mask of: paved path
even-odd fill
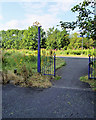
[[[62,79],[57,81],[56,83],[55,81],[55,86],[60,87],[65,87],[80,88],[88,88],[90,87],[89,84],[82,82],[79,80],[80,76],[87,75],[88,73],[88,59],[86,58],[81,59],[83,58],[66,58],[65,56],[64,60],[65,59],[67,65],[58,70],[57,73],[58,75],[62,76]]]
[[[38,90],[31,88],[23,88],[11,85],[7,85],[3,86],[3,118],[94,118],[95,113],[96,103],[95,105],[96,97],[96,92],[94,92],[91,90],[89,85],[85,83],[83,83],[79,81],[79,77],[86,74],[87,72],[88,59],[81,59],[65,58],[67,65],[58,70],[57,73],[62,76],[62,79],[54,82],[54,83],[53,87],[46,89],[42,90]]]

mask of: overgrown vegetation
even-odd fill
[[[16,85],[25,86],[35,87],[46,88],[52,86],[52,84],[50,80],[53,78],[55,77],[53,76],[45,76],[41,74],[37,73],[37,59],[36,52],[33,53],[35,54],[30,53],[29,55],[27,50],[27,54],[26,51],[24,55],[24,51],[10,50],[6,51],[5,49],[3,52],[2,50],[2,70],[0,74],[2,75],[2,81],[0,81],[4,84],[8,83],[12,83]],[[56,69],[57,69],[63,65],[65,65],[65,63],[64,59],[60,58],[56,58]],[[58,77],[59,76],[56,76],[56,80]]]
[[[89,83],[89,84],[92,89],[92,90],[96,91],[96,80],[94,79],[88,79],[88,76],[87,75],[85,76],[80,77],[80,80],[84,82]]]

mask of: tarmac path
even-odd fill
[[[88,84],[84,83],[79,80],[80,76],[85,75],[87,74],[88,64],[88,59],[86,58],[66,58],[68,57],[64,58],[67,64],[67,65],[57,70],[57,74],[61,75],[63,77],[59,80],[54,82],[52,87],[47,89],[41,90],[32,88],[28,88],[20,87],[9,84],[3,86],[2,89],[2,117],[5,118],[66,118],[85,118],[96,118],[96,92],[93,92]]]

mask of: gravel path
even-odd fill
[[[58,74],[62,76],[62,79],[54,82],[54,83],[53,87],[47,89],[41,90],[30,88],[23,88],[9,84],[5,85],[2,89],[3,97],[3,104],[2,108],[3,118],[85,118],[96,118],[95,114],[96,110],[95,111],[96,105],[95,103],[96,99],[96,92],[94,92],[91,90],[89,85],[80,81],[79,82],[79,77],[86,74],[87,72],[88,63],[88,59],[70,58],[65,58],[67,65],[58,70],[57,73]]]

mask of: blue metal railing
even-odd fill
[[[48,56],[46,55],[45,57],[45,55],[41,57],[41,73],[44,75],[54,75],[55,77],[56,73],[56,55],[55,52],[53,56]]]
[[[96,59],[93,55],[92,57],[89,53],[88,57],[89,55],[89,59],[88,70],[88,79],[96,79]]]

